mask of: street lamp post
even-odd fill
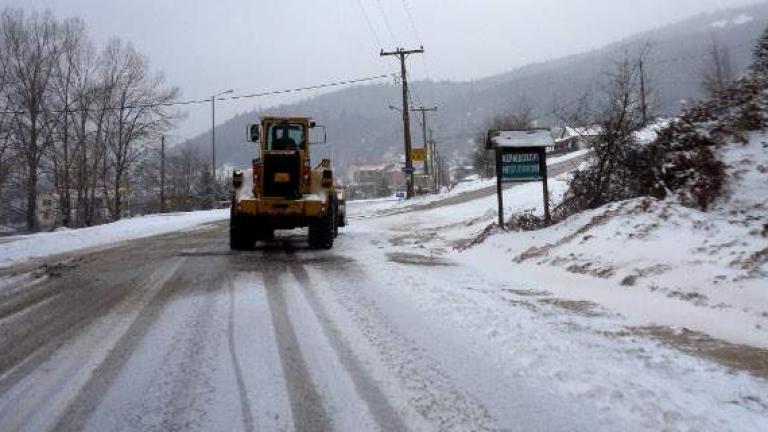
[[[211,141],[212,147],[212,178],[215,179],[216,173],[215,135],[215,104],[216,98],[224,95],[233,93],[235,91],[230,89],[211,96],[211,103],[212,125],[212,137]]]

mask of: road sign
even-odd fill
[[[501,162],[501,180],[505,182],[525,182],[540,181],[542,177],[541,162],[543,157],[544,148],[540,147],[524,148],[509,148],[499,147]]]
[[[411,151],[412,161],[415,162],[425,162],[427,157],[427,152],[425,148],[413,148]]]
[[[487,148],[495,150],[496,156],[497,191],[499,226],[504,227],[503,182],[526,182],[541,181],[543,188],[544,214],[547,223],[551,223],[551,217],[549,209],[549,192],[547,182],[546,148],[554,145],[550,129],[533,129],[531,130],[501,131],[488,131],[487,140]]]
[[[403,167],[402,166],[401,171],[406,174],[410,174],[414,172],[415,172],[415,168],[413,167]]]

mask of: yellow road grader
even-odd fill
[[[308,117],[263,117],[259,123],[249,125],[247,129],[247,140],[259,145],[260,153],[252,162],[252,168],[248,170],[236,170],[233,174],[233,191],[230,221],[230,247],[234,250],[251,250],[257,241],[268,241],[274,238],[274,230],[292,229],[308,227],[309,243],[313,249],[331,249],[340,227],[346,224],[343,195],[335,186],[330,159],[323,159],[315,166],[311,166],[310,151],[313,143],[310,139],[311,132],[316,129],[315,121]]]

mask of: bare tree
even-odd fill
[[[0,43],[0,89],[4,89],[0,93],[0,124],[0,202],[6,203],[0,210],[0,223],[6,222],[9,215],[7,211],[9,201],[5,199],[5,189],[10,175],[11,143],[12,128],[10,127],[12,115],[6,112],[8,110],[8,106],[5,89],[7,81],[8,59],[4,49],[4,45]]]
[[[579,127],[587,125],[594,121],[594,114],[592,110],[593,99],[592,101],[593,90],[586,91],[577,98],[565,104],[558,99],[554,99],[552,112],[553,116],[566,126],[576,129]]]
[[[28,231],[39,230],[37,201],[40,187],[51,189],[57,205],[57,222],[69,226],[90,225],[109,218],[104,212],[108,208],[111,219],[119,219],[123,214],[125,193],[135,186],[140,197],[148,197],[141,178],[146,172],[135,165],[142,159],[149,143],[173,126],[178,117],[169,106],[178,96],[178,89],[167,86],[162,75],[150,73],[147,59],[130,45],[119,40],[110,41],[100,53],[89,39],[85,24],[79,19],[58,20],[49,12],[26,15],[20,9],[5,9],[0,15],[0,197],[5,204],[0,212],[0,219],[5,220],[11,207],[21,209]],[[19,194],[10,205],[5,199],[5,192],[19,190]],[[17,181],[21,186],[9,187],[9,181]]]
[[[648,102],[648,78],[642,65],[651,52],[645,47],[635,59],[628,55],[616,64],[613,71],[609,72],[602,100],[598,105],[602,107],[590,123],[599,125],[602,133],[599,139],[590,140],[592,163],[588,169],[576,173],[567,196],[566,214],[574,212],[598,207],[610,202],[638,196],[640,190],[648,186],[641,183],[649,177],[638,174],[651,166],[645,159],[648,155],[640,149],[635,138],[635,133],[644,127],[652,105]]]
[[[734,78],[733,67],[731,61],[729,49],[721,45],[714,35],[712,35],[710,48],[702,71],[702,86],[710,98],[715,98],[724,93]]]
[[[147,59],[130,45],[118,40],[112,40],[105,49],[102,56],[102,63],[105,95],[111,106],[104,107],[107,127],[105,136],[106,152],[105,170],[111,174],[109,180],[112,186],[110,211],[113,219],[120,219],[123,211],[123,192],[127,189],[126,176],[131,168],[140,158],[145,150],[144,145],[148,139],[158,136],[172,126],[175,116],[166,106],[178,97],[179,92],[177,88],[165,88],[163,75],[149,76]]]
[[[94,216],[94,199],[92,192],[96,190],[98,177],[95,168],[98,164],[98,159],[101,154],[98,150],[93,131],[93,119],[92,110],[95,105],[98,86],[96,79],[97,68],[96,51],[90,40],[84,39],[77,48],[73,56],[72,99],[72,117],[75,139],[75,154],[74,185],[76,196],[76,222],[78,226],[92,225]]]
[[[486,150],[486,135],[489,130],[523,130],[531,128],[535,121],[534,111],[530,103],[526,97],[520,98],[512,112],[497,116],[489,120],[482,129],[476,132],[473,141],[473,146],[471,154],[471,160],[477,174],[479,174],[483,177],[487,178],[495,176],[495,157],[492,151]]]
[[[60,221],[65,226],[72,226],[72,194],[75,184],[75,168],[80,158],[76,151],[86,150],[76,144],[77,136],[76,110],[80,91],[78,80],[83,63],[89,61],[83,57],[83,48],[87,39],[84,23],[78,19],[71,19],[61,23],[61,44],[60,55],[55,63],[49,107],[53,130],[53,137],[49,160],[51,167],[51,173],[58,195]],[[78,107],[84,110],[88,107]]]
[[[26,182],[26,225],[29,230],[34,231],[38,229],[37,212],[38,183],[40,162],[48,143],[45,138],[46,128],[44,112],[46,102],[51,85],[51,79],[60,48],[59,39],[60,34],[59,25],[51,13],[33,13],[27,18],[21,10],[8,9],[3,12],[1,25],[3,50],[8,59],[9,65],[8,72],[10,78],[6,86],[9,103],[17,112],[14,119],[16,151],[24,163]]]

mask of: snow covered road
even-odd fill
[[[3,301],[1,342],[4,347],[0,380],[0,430],[333,430],[413,430],[417,429],[486,430],[499,428],[499,416],[522,426],[559,430],[573,424],[574,417],[542,415],[547,407],[566,412],[554,395],[513,379],[515,398],[498,406],[495,415],[483,400],[483,382],[500,390],[498,377],[469,352],[451,359],[448,364],[420,344],[434,336],[433,317],[421,315],[388,292],[396,287],[367,273],[370,263],[353,258],[356,243],[370,240],[354,234],[340,237],[337,251],[347,250],[346,255],[307,250],[302,236],[289,235],[252,253],[229,253],[223,224],[185,235],[173,235],[142,240],[107,251],[77,256],[61,274]],[[458,383],[447,367],[479,372],[482,382],[465,375]],[[472,383],[474,393],[464,388]]]
[[[641,335],[620,335],[615,316],[571,303],[533,301],[542,294],[529,286],[487,275],[445,249],[454,239],[442,227],[479,211],[492,196],[471,207],[426,205],[401,211],[381,211],[392,202],[351,205],[352,226],[342,231],[332,252],[308,250],[303,232],[281,233],[275,242],[258,245],[254,252],[229,252],[226,223],[216,222],[189,230],[125,242],[110,248],[77,252],[21,263],[4,271],[24,284],[0,293],[0,431],[231,430],[522,430],[764,430],[768,423],[767,382],[667,347]],[[460,224],[454,236],[469,235],[483,224]],[[494,219],[481,211],[473,220]],[[523,189],[507,191],[512,198]]]

